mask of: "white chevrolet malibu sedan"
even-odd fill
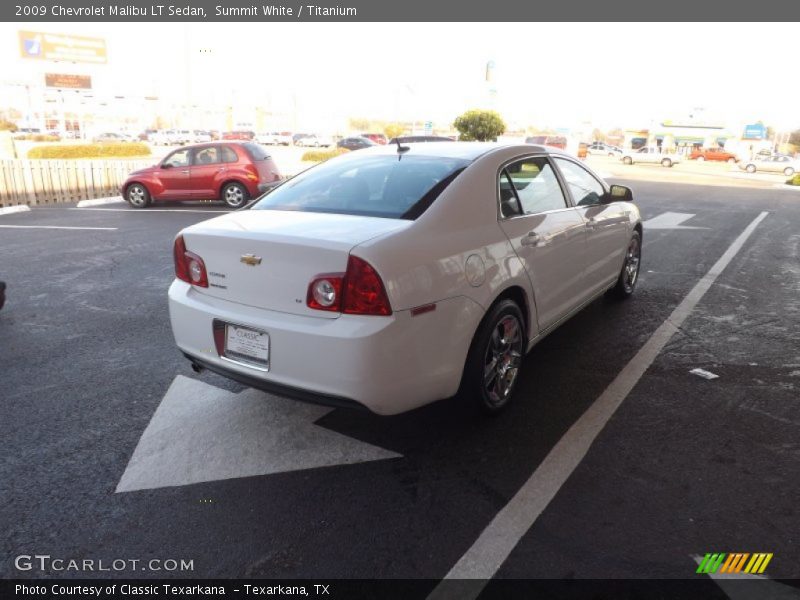
[[[609,185],[574,157],[544,146],[468,143],[422,144],[380,146],[338,157],[299,174],[244,209],[188,227],[177,236],[174,246],[176,277],[169,291],[171,324],[177,345],[199,373],[203,367],[255,388],[335,406],[362,406],[384,416],[398,413],[456,394],[490,413],[500,411],[512,398],[524,355],[549,332],[606,291],[623,298],[632,294],[638,280],[643,224],[628,187]]]

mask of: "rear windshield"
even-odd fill
[[[468,165],[470,161],[456,158],[404,155],[382,155],[361,157],[340,161],[331,161],[308,170],[271,191],[251,208],[258,210],[290,210],[306,212],[320,212],[393,218],[414,219],[423,213],[458,174]]]
[[[245,143],[241,145],[243,146],[254,161],[265,160],[270,158],[268,151],[263,147],[257,144],[253,143]]]

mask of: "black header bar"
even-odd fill
[[[761,0],[756,4],[739,0],[672,0],[665,2],[634,0],[495,0],[483,2],[460,0],[278,0],[273,3],[256,0],[249,1],[212,0],[154,1],[64,0],[26,1],[4,0],[0,5],[0,21],[27,23],[36,22],[276,22],[300,21],[309,22],[630,22],[655,21],[686,22],[754,22],[753,28],[763,27],[768,22],[800,21],[800,3],[783,0]],[[676,35],[680,36],[680,26],[676,23]]]

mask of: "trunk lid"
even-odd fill
[[[209,288],[195,288],[200,293],[241,304],[294,314],[328,318],[338,318],[339,313],[309,309],[305,302],[308,287],[314,276],[325,273],[345,273],[350,250],[357,245],[375,237],[410,226],[413,221],[373,217],[271,210],[239,211],[192,226],[183,231],[186,248],[203,258],[208,275]]]

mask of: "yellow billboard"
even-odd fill
[[[19,31],[19,45],[22,58],[79,63],[107,64],[106,44],[104,39],[79,36],[27,31]]]

